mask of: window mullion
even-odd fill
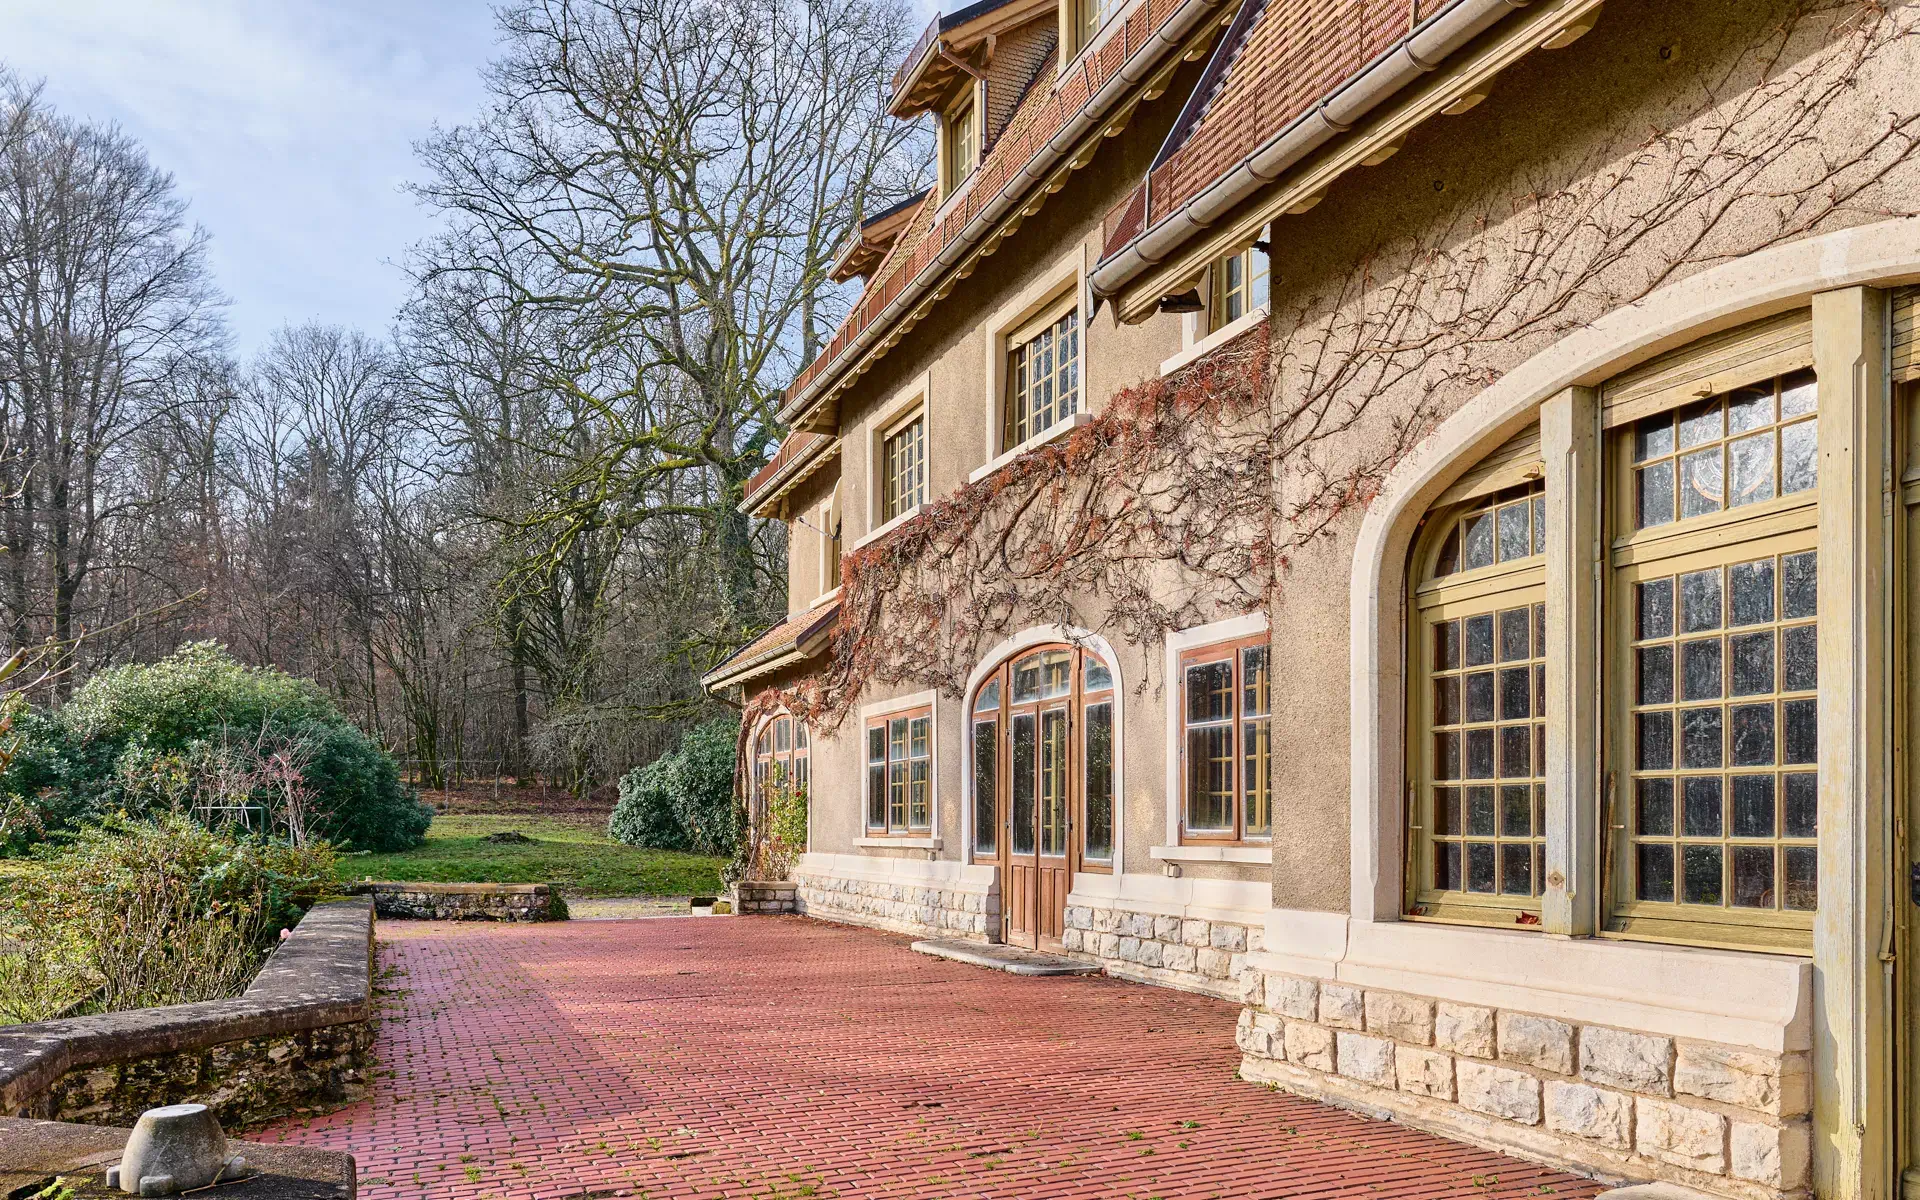
[[[1595,765],[1600,761],[1600,570],[1602,479],[1599,395],[1593,388],[1570,388],[1547,401],[1542,410],[1542,447],[1546,473],[1546,873],[1542,895],[1542,926],[1550,932],[1574,936],[1592,935],[1598,924],[1599,802]]]

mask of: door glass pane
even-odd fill
[[[1061,856],[1066,853],[1066,813],[1068,777],[1067,715],[1065,710],[1055,708],[1041,714],[1040,831],[1040,854]]]
[[[1113,835],[1112,779],[1113,739],[1112,702],[1089,705],[1085,712],[1086,743],[1085,748],[1086,774],[1084,852],[1086,858],[1093,861],[1110,861],[1112,857]]]
[[[1073,652],[1065,649],[1053,649],[1029,656],[1013,665],[1012,702],[1017,704],[1066,695],[1070,689]]]
[[[1010,793],[1010,851],[1016,854],[1031,854],[1035,851],[1036,717],[1031,712],[1015,715],[1012,721],[1012,737]]]
[[[975,724],[973,734],[974,806],[974,849],[977,856],[993,857],[997,851],[998,747],[998,726],[996,722],[984,721]]]

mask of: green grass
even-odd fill
[[[724,859],[686,853],[641,849],[615,842],[581,820],[524,814],[516,815],[436,815],[422,847],[399,853],[344,856],[336,871],[342,880],[529,883],[542,882],[557,885],[564,894],[575,896],[677,896],[717,894]],[[488,833],[512,830],[535,839],[534,845],[496,844],[483,840]]]

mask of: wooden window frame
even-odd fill
[[[905,517],[923,505],[928,495],[927,410],[922,404],[884,427],[876,439],[880,520],[882,524]],[[905,458],[907,446],[901,439],[911,437],[912,461]]]
[[[1819,550],[1819,484],[1783,495],[1782,428],[1818,422],[1818,380],[1813,413],[1780,418],[1781,381],[1799,376],[1804,367],[1775,357],[1759,364],[1774,385],[1775,420],[1736,435],[1722,406],[1722,433],[1698,444],[1721,448],[1723,496],[1730,487],[1728,447],[1743,436],[1774,430],[1774,485],[1772,498],[1689,516],[1681,516],[1679,461],[1686,447],[1643,460],[1674,464],[1672,519],[1641,528],[1636,433],[1640,422],[1674,413],[1676,441],[1679,415],[1706,398],[1668,393],[1665,404],[1636,406],[1630,420],[1616,421],[1606,435],[1608,562],[1603,749],[1605,764],[1602,935],[1728,949],[1808,953],[1817,911],[1784,905],[1787,850],[1811,849],[1817,860],[1819,839],[1786,835],[1788,776],[1812,776],[1818,797],[1818,763],[1786,761],[1786,704],[1815,700],[1817,688],[1786,688],[1783,630],[1820,622],[1782,612],[1784,558]],[[1671,577],[1677,590],[1682,575],[1712,569],[1720,572],[1722,620],[1715,628],[1695,630],[1696,639],[1720,644],[1720,696],[1695,698],[1694,710],[1722,712],[1720,767],[1685,767],[1679,725],[1690,706],[1683,689],[1681,654],[1688,640],[1675,597],[1674,628],[1666,637],[1639,638],[1636,626],[1637,585]],[[1774,705],[1774,761],[1750,772],[1732,763],[1732,710],[1742,702]],[[1731,568],[1773,557],[1773,618],[1739,627],[1731,622]],[[1735,779],[1750,774],[1774,778],[1774,836],[1740,839],[1733,832]],[[1731,904],[1734,851],[1765,846],[1772,850],[1777,903],[1770,909]],[[1733,695],[1731,678],[1734,639],[1771,630],[1774,636],[1772,692]],[[1679,902],[1685,847],[1721,846],[1722,903],[1718,906]],[[1692,838],[1683,831],[1684,779],[1719,778],[1722,836]],[[1635,755],[1636,717],[1640,712],[1671,712],[1675,728],[1669,769],[1642,769]],[[1673,902],[1640,900],[1636,869],[1642,840],[1646,845],[1674,845]],[[1670,645],[1674,656],[1671,700],[1639,704],[1638,651]],[[1671,780],[1671,836],[1639,833],[1638,780]],[[1727,398],[1761,381],[1716,379],[1712,397]]]
[[[1005,380],[1000,401],[1000,448],[1004,454],[1045,435],[1086,409],[1084,402],[1085,331],[1076,290],[1045,306],[1038,314],[1010,330],[1004,337]],[[1038,423],[1039,410],[1031,401],[1033,387],[1026,381],[1024,362],[1042,337],[1050,338],[1047,383],[1054,389],[1046,408],[1051,417],[1044,426]],[[1071,359],[1062,359],[1059,351],[1063,325],[1072,339]],[[1070,361],[1072,382],[1063,407],[1059,385]]]
[[[932,705],[923,705],[870,716],[863,724],[862,761],[863,818],[867,837],[926,838],[937,828],[935,758],[936,737]],[[917,824],[912,821],[914,773],[913,766],[924,763],[925,821]],[[875,766],[880,766],[880,822],[875,823]],[[915,727],[923,722],[925,734],[924,751],[915,750]],[[881,759],[874,758],[874,733],[881,733]],[[900,785],[899,804],[895,803],[895,782]],[[896,780],[895,767],[901,768]]]
[[[1070,27],[1073,34],[1072,51],[1076,55],[1086,50],[1106,26],[1125,6],[1127,0],[1067,0],[1066,6],[1070,15]]]
[[[1403,912],[1408,920],[1537,929],[1541,926],[1548,839],[1544,738],[1550,715],[1544,708],[1546,658],[1544,609],[1548,590],[1544,519],[1545,487],[1535,482],[1494,490],[1435,508],[1415,543],[1409,600],[1408,640],[1406,857],[1403,878]],[[1476,721],[1463,706],[1445,726],[1459,726],[1458,739],[1484,730],[1493,740],[1488,776],[1443,771],[1436,762],[1440,716],[1436,699],[1443,677],[1465,688],[1469,674],[1492,678],[1524,669],[1530,712],[1516,719],[1502,708],[1506,698],[1496,683],[1488,702],[1488,717]],[[1529,728],[1528,834],[1513,834],[1506,825],[1506,791],[1515,786],[1500,760],[1500,731],[1518,726]],[[1436,627],[1489,616],[1495,642],[1484,665],[1460,660],[1449,667],[1437,663]],[[1464,884],[1473,846],[1492,846],[1496,873],[1491,893],[1437,886],[1437,862],[1444,844],[1459,846],[1458,874]],[[1526,659],[1503,659],[1498,642],[1502,615],[1525,611],[1529,648]],[[1530,845],[1527,866],[1529,892],[1522,896],[1503,890],[1509,848]],[[1471,790],[1486,789],[1491,810],[1487,833],[1471,832]],[[1488,547],[1483,564],[1469,567],[1463,549],[1476,527],[1488,530]],[[1525,548],[1502,545],[1505,514],[1517,514],[1526,520]],[[1450,832],[1441,827],[1442,791],[1451,791],[1459,828]]]
[[[775,778],[773,772],[779,768],[785,776],[795,779],[799,788],[804,789],[810,786],[810,737],[804,722],[785,712],[766,718],[755,737],[753,777],[756,791],[763,793],[768,783]],[[783,727],[788,732],[787,745],[783,749],[779,744],[779,732]]]
[[[975,87],[969,83],[958,100],[942,114],[940,145],[943,200],[955,194],[977,167],[980,159],[981,109]],[[962,121],[966,122],[964,141],[959,135],[962,128]]]
[[[1182,649],[1176,662],[1179,675],[1177,747],[1180,785],[1179,806],[1177,814],[1179,840],[1182,845],[1269,847],[1272,843],[1273,812],[1271,635],[1263,632]],[[1210,726],[1223,726],[1231,730],[1232,810],[1230,826],[1220,829],[1191,829],[1188,822],[1192,811],[1192,772],[1189,757],[1189,731],[1197,726],[1192,722],[1188,690],[1189,668],[1224,661],[1231,664],[1229,691],[1232,712],[1228,718],[1201,723]],[[1267,742],[1266,783],[1267,833],[1248,832],[1246,790],[1246,727],[1251,724],[1265,728]],[[1266,709],[1264,713],[1245,712],[1245,653],[1250,648],[1267,652]]]
[[[1212,295],[1208,308],[1209,332],[1215,332],[1270,304],[1271,270],[1269,254],[1256,245],[1250,244],[1215,261],[1212,273]],[[1241,270],[1238,282],[1231,278],[1236,265]],[[1242,305],[1238,313],[1230,311],[1236,299]]]

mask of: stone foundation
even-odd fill
[[[223,1124],[236,1129],[300,1109],[340,1104],[360,1096],[371,1068],[373,1040],[372,957],[374,913],[368,898],[316,905],[274,953],[241,998],[121,1012],[0,1028],[0,1115],[57,1118],[95,1124],[132,1124],[147,1107],[186,1102],[204,1103],[215,1109]]]
[[[797,885],[791,882],[743,881],[735,885],[734,912],[741,914],[773,914],[792,913],[797,910]]]
[[[1067,951],[1098,958],[1115,977],[1240,1000],[1245,991],[1241,982],[1247,953],[1260,951],[1263,931],[1248,924],[1102,907],[1069,906],[1063,940]]]
[[[1238,1036],[1244,1078],[1615,1181],[1658,1179],[1743,1200],[1779,1200],[1808,1194],[1810,1083],[1808,1058],[1638,1032],[1305,977],[1249,970]]]
[[[545,884],[475,884],[408,882],[368,882],[356,886],[355,890],[372,895],[378,916],[391,919],[446,920],[481,920],[531,922],[567,919],[565,902]]]
[[[885,857],[807,854],[793,873],[796,889],[796,911],[817,918],[911,934],[987,941],[999,933],[998,889],[993,880],[993,868]]]

